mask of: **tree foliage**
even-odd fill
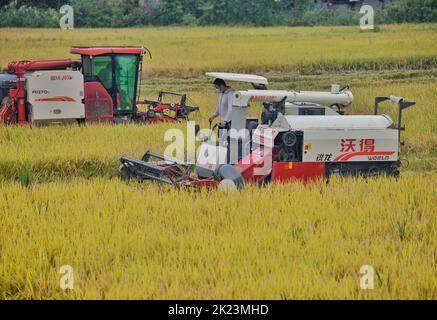
[[[0,26],[37,27],[45,26],[50,27],[56,26],[60,16],[59,9],[63,4],[71,4],[75,11],[75,25],[79,27],[132,27],[148,25],[244,25],[263,26],[286,25],[345,25],[358,24],[360,14],[356,11],[346,10],[342,11],[323,9],[315,10],[313,6],[314,0],[259,0],[255,1],[239,0],[93,0],[0,0]],[[420,22],[437,22],[437,0],[401,0],[381,11],[377,11],[377,21],[384,23]]]

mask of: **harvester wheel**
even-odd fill
[[[395,179],[399,179],[401,177],[401,173],[399,169],[395,168],[397,169],[395,169],[392,171],[392,175]]]
[[[366,178],[375,178],[379,176],[380,174],[380,172],[378,168],[376,167],[372,167],[367,171],[366,176]]]

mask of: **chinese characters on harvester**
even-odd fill
[[[344,154],[356,153],[360,153],[360,155],[365,155],[372,156],[376,149],[376,139],[342,139],[340,142],[340,152]],[[327,154],[323,153],[317,155],[316,162],[331,162],[335,160],[332,153]]]
[[[376,140],[374,139],[362,139],[358,141],[357,139],[342,139],[341,142],[341,152],[367,152],[372,153],[370,152],[375,152],[375,144]]]

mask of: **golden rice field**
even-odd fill
[[[207,71],[218,70],[237,72],[263,72],[272,70],[289,71],[317,72],[322,70],[335,71],[365,69],[373,70],[406,68],[413,69],[437,67],[437,45],[435,38],[437,31],[437,24],[405,25],[381,26],[381,32],[373,33],[361,33],[357,22],[357,27],[269,28],[218,27],[192,28],[183,27],[130,29],[80,29],[69,31],[46,29],[0,29],[0,66],[12,60],[59,58],[69,57],[69,47],[83,45],[145,45],[152,51],[153,59],[145,70],[147,74],[187,77]]]
[[[400,95],[417,102],[417,107],[406,112],[403,157],[409,164],[398,181],[385,178],[371,180],[339,179],[329,183],[273,185],[261,189],[250,187],[236,193],[206,190],[194,192],[153,184],[126,184],[117,178],[119,157],[125,153],[139,158],[148,148],[162,152],[168,143],[163,142],[164,131],[173,127],[185,130],[185,124],[144,126],[86,126],[14,128],[0,127],[0,299],[437,299],[437,57],[437,24],[381,26],[381,33],[361,33],[354,27],[290,28],[169,28],[76,30],[69,32],[41,29],[0,29],[0,65],[14,59],[65,58],[71,45],[147,45],[154,54],[153,60],[144,64],[143,97],[153,98],[161,88],[188,92],[192,103],[201,107],[201,113],[193,118],[205,127],[217,101],[209,80],[200,75],[205,71],[250,71],[268,76],[273,89],[328,90],[331,83],[350,84],[356,98],[348,114],[368,114],[372,112],[373,98],[379,95]],[[375,290],[360,290],[360,267],[370,265],[376,269]],[[64,264],[74,267],[75,287],[73,291],[61,291],[59,270]],[[19,182],[23,173],[30,173],[30,185],[26,187]],[[261,110],[254,104],[250,113],[258,116]],[[395,109],[388,104],[384,111],[393,116]]]
[[[228,194],[206,191],[193,193],[149,186],[128,185],[116,180],[99,179],[92,181],[77,180],[39,185],[27,190],[16,183],[0,185],[0,242],[1,246],[0,275],[0,298],[45,299],[304,299],[436,299],[437,213],[435,204],[437,175],[422,177],[408,177],[398,181],[381,179],[367,182],[360,180],[334,181],[330,184],[271,186],[263,189],[251,188],[239,193]],[[70,264],[75,270],[75,289],[69,293],[59,289],[59,267]],[[374,291],[360,291],[360,267],[371,264],[377,272]]]

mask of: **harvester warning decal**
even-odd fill
[[[34,101],[41,102],[76,102],[76,100],[70,97],[69,97],[63,96],[65,97],[61,97],[43,98],[37,99]]]
[[[345,153],[338,157],[333,161],[338,162],[348,161],[356,157],[368,156],[370,161],[387,161],[397,152],[393,151],[376,152],[376,139],[360,139],[362,140],[354,139],[341,139],[341,148],[340,152]]]

